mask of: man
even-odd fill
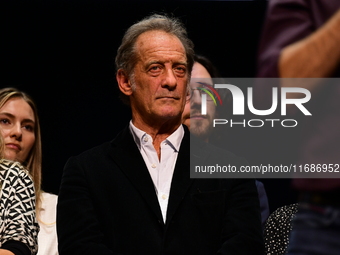
[[[57,224],[59,248],[60,255],[67,254],[186,254],[262,254],[263,247],[256,190],[254,182],[250,180],[220,180],[190,179],[190,151],[188,130],[181,125],[181,116],[187,97],[187,86],[193,63],[193,47],[184,29],[178,20],[158,15],[153,15],[133,25],[126,31],[116,57],[117,81],[124,101],[129,103],[132,113],[132,119],[129,125],[112,141],[99,146],[69,160],[65,167],[59,194]],[[205,151],[195,150],[195,154],[202,163],[211,161],[210,151],[202,146]],[[230,163],[237,162],[240,159],[230,157]]]
[[[195,60],[192,71],[191,76],[191,81],[190,85],[191,95],[190,100],[187,101],[184,110],[182,114],[182,121],[190,130],[194,134],[209,143],[209,138],[211,134],[212,130],[212,124],[213,120],[217,114],[217,110],[213,100],[205,91],[211,92],[211,95],[215,95],[214,94],[211,88],[213,85],[213,79],[211,78],[216,78],[220,77],[218,71],[215,67],[210,60],[203,56],[196,54],[194,60]],[[201,109],[202,101],[200,95],[203,93],[207,94],[206,114],[204,115],[201,114]],[[225,97],[225,90],[222,90],[218,92]]]
[[[340,77],[340,0],[270,0],[259,50],[258,77],[303,78],[319,78]],[[292,185],[299,193],[299,209],[293,221],[293,227],[288,248],[288,254],[339,254],[340,248],[339,242],[340,236],[340,205],[339,201],[340,189],[340,178],[325,179],[324,173],[313,172],[307,179],[306,174],[292,180]],[[297,159],[296,165],[330,165],[339,163],[340,143],[339,98],[340,94],[338,79],[327,79],[327,82],[315,82],[321,79],[303,79],[309,82],[300,82],[294,85],[298,87],[304,87],[310,91],[312,99],[309,106],[312,116],[301,120],[302,131],[299,135],[298,143],[291,145],[297,149],[296,155]],[[291,79],[281,79],[281,87],[292,86]],[[256,88],[261,95],[265,95],[269,88],[264,86]],[[259,101],[269,101],[263,96]],[[287,229],[285,234],[289,234]]]
[[[215,93],[210,88],[214,83],[214,77],[216,83],[216,78],[220,77],[219,72],[209,59],[201,55],[195,54],[195,60],[191,74],[191,80],[190,85],[191,91],[191,99],[187,101],[182,115],[182,122],[189,128],[191,133],[209,143],[211,137],[213,136],[213,121],[218,115],[219,108],[214,103],[211,96],[207,95],[206,115],[201,115],[202,101],[200,94],[205,92],[201,89],[203,88],[212,95]],[[261,220],[263,228],[269,214],[269,207],[267,195],[263,183],[260,181],[256,180],[256,185],[260,204],[261,216]],[[227,96],[225,90],[217,89],[219,94],[226,103]]]

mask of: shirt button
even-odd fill
[[[164,194],[162,196],[163,201],[164,200],[168,197]]]
[[[148,141],[148,137],[144,136],[143,141],[146,142]]]
[[[156,168],[156,164],[152,164],[151,166],[152,168]]]

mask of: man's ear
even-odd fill
[[[133,93],[131,81],[126,73],[123,69],[119,69],[117,72],[116,77],[117,82],[120,90],[122,93],[128,96],[129,96]]]

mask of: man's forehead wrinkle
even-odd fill
[[[156,63],[169,63],[183,64],[187,65],[187,61],[186,56],[184,52],[176,51],[178,50],[164,49],[165,50],[152,48],[144,52],[142,55],[140,51],[138,53],[138,57],[140,60],[144,60],[148,62],[149,64]]]
[[[148,31],[141,34],[139,36],[137,39],[137,43],[136,43],[139,47],[143,47],[147,42],[149,42],[153,43],[155,38],[156,37],[157,37],[157,41],[164,41],[164,43],[168,43],[170,41],[178,43],[179,46],[180,44],[180,49],[176,49],[180,51],[185,51],[182,43],[178,37],[174,35],[167,33],[163,31],[159,31],[155,30],[157,31]]]
[[[156,47],[152,47],[144,48],[144,51],[146,54],[151,54],[149,55],[156,53],[154,54],[163,53],[161,54],[165,57],[169,54],[177,55],[181,55],[185,56],[185,53],[184,48],[177,47],[175,48],[170,48],[166,46],[158,46]],[[143,49],[143,47],[138,48],[141,49],[139,50]]]
[[[146,58],[151,62],[185,62],[186,64],[186,58],[185,54],[176,51],[166,50],[165,51],[161,50],[153,51],[153,50],[149,52],[147,56],[143,56]]]

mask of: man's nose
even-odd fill
[[[177,84],[177,78],[172,69],[167,69],[165,73],[164,72],[163,84],[162,82],[162,87],[167,88],[170,90],[172,90],[176,88]]]
[[[201,94],[199,90],[200,89],[194,88],[196,89],[192,89],[191,102],[190,100],[191,104],[192,105],[201,105],[202,101]]]

